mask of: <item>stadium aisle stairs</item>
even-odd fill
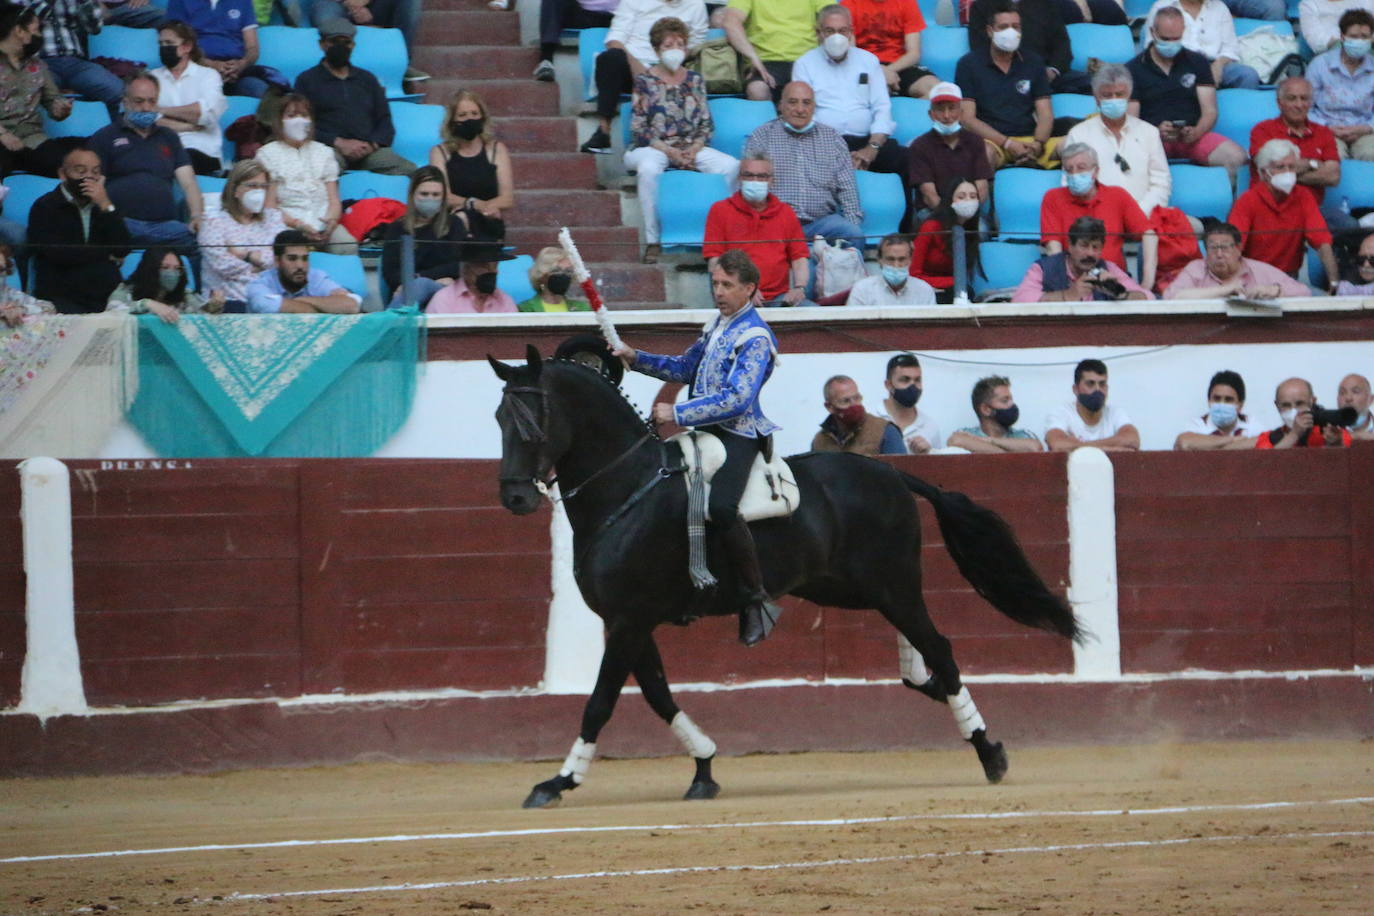
[[[529,77],[538,57],[536,48],[521,46],[519,16],[513,12],[488,11],[485,0],[426,0],[413,63],[433,76],[430,81],[410,85],[425,92],[427,104],[444,104],[460,87],[475,90],[483,97],[494,117],[496,133],[511,149],[516,181],[516,204],[509,218],[507,241],[521,253],[536,254],[542,246],[555,244],[558,227],[568,225],[610,308],[666,308],[664,275],[656,266],[639,264],[638,229],[623,223],[619,191],[598,188],[595,157],[578,152],[576,118],[559,114],[559,91],[556,84],[536,82]]]

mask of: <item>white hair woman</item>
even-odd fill
[[[541,250],[529,271],[529,280],[535,291],[533,296],[517,305],[520,312],[551,312],[590,311],[588,301],[566,297],[573,283],[572,264],[561,247],[550,246]]]

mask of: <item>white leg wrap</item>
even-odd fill
[[[594,759],[596,747],[595,743],[588,743],[579,737],[574,744],[560,771],[560,775],[566,777],[570,776],[576,784],[580,785],[583,781],[593,759]]]
[[[910,682],[917,685],[924,684],[929,678],[922,654],[902,635],[898,633],[899,658],[901,677]]]
[[[679,711],[671,722],[670,727],[691,757],[698,758],[709,758],[715,755],[717,747],[714,741],[707,736],[685,712]]]
[[[966,686],[963,686],[959,693],[948,697],[947,701],[961,735],[966,740],[970,739],[975,731],[985,730],[986,726],[972,699]]]

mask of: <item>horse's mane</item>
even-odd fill
[[[609,399],[617,410],[623,410],[635,425],[649,425],[649,419],[642,414],[622,387],[597,370],[575,360],[563,358],[550,358],[543,361],[542,372],[554,371],[556,376],[568,373],[573,378],[579,381],[594,379],[596,383],[603,387],[608,395],[615,395]]]

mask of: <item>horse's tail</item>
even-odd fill
[[[909,474],[898,471],[909,490],[930,502],[934,508],[945,545],[963,576],[979,594],[1000,611],[1019,623],[1061,635],[1081,643],[1087,635],[1066,602],[1050,591],[1029,562],[1010,527],[1000,515],[974,502],[962,493],[943,490]]]

